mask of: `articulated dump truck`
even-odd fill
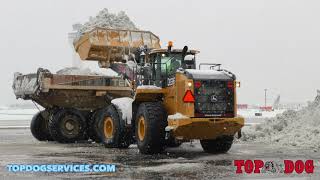
[[[182,49],[174,49],[171,41],[166,49],[161,49],[158,37],[149,31],[136,31],[98,28],[86,33],[74,43],[75,49],[82,60],[98,61],[100,68],[110,68],[119,73],[119,77],[66,75],[52,74],[47,70],[39,69],[37,73],[24,75],[16,73],[14,79],[13,87],[16,97],[33,101],[45,109],[35,115],[31,123],[31,131],[34,137],[39,140],[53,140],[63,143],[68,143],[90,139],[94,141],[103,143],[107,148],[128,148],[130,144],[136,143],[141,153],[146,154],[160,153],[167,147],[178,146],[183,142],[195,139],[199,140],[205,152],[212,153],[225,153],[231,148],[235,134],[241,135],[241,129],[244,124],[244,119],[237,116],[236,101],[236,92],[237,84],[235,75],[227,70],[221,69],[219,64],[200,64],[196,68],[196,55],[200,51],[190,50],[186,46]]]

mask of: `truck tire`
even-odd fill
[[[99,129],[98,134],[101,141],[107,148],[128,148],[130,144],[129,138],[126,136],[125,125],[121,120],[118,113],[116,109],[113,105],[109,105],[109,106],[97,112],[96,119],[98,126]]]
[[[163,151],[166,143],[165,140],[165,129],[167,125],[167,119],[164,117],[167,117],[166,112],[161,103],[157,102],[147,102],[139,105],[139,107],[136,115],[135,128],[135,132],[137,144],[139,149],[142,154],[154,154],[159,153]]]
[[[44,110],[45,111],[38,112],[34,115],[31,121],[30,128],[32,134],[37,140],[42,141],[51,141],[52,139],[52,138],[49,132],[48,127],[48,118],[49,114],[48,111]]]
[[[98,126],[97,117],[96,117],[98,112],[100,111],[98,110],[97,110],[92,113],[92,114],[88,119],[88,125],[87,134],[92,141],[99,143],[101,142],[101,138],[100,140],[98,133],[99,129]]]
[[[53,139],[61,143],[72,143],[77,141],[82,140],[85,138],[85,134],[86,124],[85,119],[82,114],[78,111],[73,109],[60,109],[55,112],[49,119],[49,123],[48,125],[50,133]]]
[[[218,154],[219,153],[225,153],[231,148],[233,141],[234,137],[232,136],[221,136],[223,137],[219,137],[216,139],[200,140],[201,145],[204,151],[208,153]]]

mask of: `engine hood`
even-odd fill
[[[210,80],[211,79],[228,80],[234,80],[236,79],[235,75],[228,71],[224,70],[206,70],[190,69],[186,69],[185,72],[188,78],[198,80],[202,80],[206,79]]]

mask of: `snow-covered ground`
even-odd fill
[[[3,120],[31,120],[33,115],[39,111],[38,109],[11,109],[7,108],[3,107],[5,108],[0,109],[0,121]]]
[[[39,110],[35,108],[33,109],[14,108],[10,107],[1,107],[0,110],[0,129],[15,128],[28,128],[30,124],[32,118],[34,114],[36,114]]]
[[[234,144],[229,152],[225,154],[212,154],[204,153],[199,142],[185,143],[176,148],[167,148],[164,153],[153,155],[141,155],[136,145],[132,145],[127,149],[106,148],[102,145],[98,143],[81,142],[73,144],[61,144],[53,142],[40,142],[33,138],[29,129],[0,129],[0,167],[0,178],[9,179],[91,179],[106,179],[110,178],[115,179],[223,179],[228,180],[251,179],[274,179],[278,180],[289,179],[319,179],[320,174],[319,163],[319,153],[308,149],[300,149],[288,147],[278,147],[271,144],[264,145],[260,144],[248,144],[238,143]],[[237,174],[234,164],[234,160],[241,159],[249,159],[253,160],[258,158],[265,161],[272,161],[280,164],[285,159],[300,160],[313,159],[315,163],[314,174],[301,173],[301,174],[294,173],[290,175],[282,173],[265,173]],[[14,173],[9,171],[4,167],[9,164],[75,164],[102,164],[109,163],[116,164],[118,170],[114,173],[49,173],[39,172],[35,173],[17,172]]]

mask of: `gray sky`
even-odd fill
[[[197,60],[215,63],[222,63],[224,67],[234,72],[242,84],[239,94],[239,103],[246,103],[263,104],[264,94],[263,89],[270,88],[270,95],[281,94],[281,100],[287,102],[303,102],[313,99],[316,93],[316,88],[320,89],[320,74],[318,70],[320,66],[320,22],[320,1],[314,0],[219,0],[195,1],[163,0],[159,1],[105,0],[27,0],[1,0],[0,5],[0,43],[1,61],[0,82],[2,86],[0,97],[0,105],[15,103],[15,98],[11,88],[14,71],[25,73],[34,72],[39,67],[49,68],[52,72],[71,65],[72,50],[67,40],[67,33],[71,31],[73,23],[87,21],[89,16],[93,16],[103,8],[108,8],[112,12],[123,10],[129,15],[139,28],[152,31],[160,37],[164,46],[168,40],[174,41],[175,47],[180,48],[185,45],[201,51]]]

